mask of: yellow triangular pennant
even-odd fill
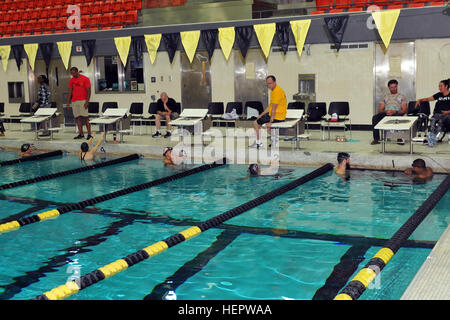
[[[58,50],[62,60],[66,69],[67,70],[69,66],[69,61],[71,56],[72,46],[72,41],[64,41],[62,42],[57,42]]]
[[[118,37],[114,38],[115,45],[118,52],[123,65],[126,66],[129,51],[131,42],[131,36],[127,36],[129,37]]]
[[[144,35],[147,48],[151,63],[153,64],[155,60],[158,48],[159,48],[162,35],[160,34],[153,34],[149,35]]]
[[[380,36],[386,48],[388,48],[394,30],[400,13],[400,9],[393,9],[395,10],[375,11],[372,12],[372,16],[374,20],[378,30]]]
[[[267,59],[270,53],[270,49],[272,44],[273,38],[275,34],[276,30],[276,24],[274,23],[268,23],[270,24],[266,24],[254,25],[254,29],[256,34],[262,50],[266,58]]]
[[[290,21],[291,28],[294,36],[297,49],[300,58],[302,53],[306,37],[311,23],[311,19],[304,19],[306,20],[302,20]]]
[[[33,71],[34,69],[34,68],[37,52],[38,48],[38,44],[36,43],[32,44],[24,44],[24,49],[27,54],[29,63],[32,69]]]
[[[226,60],[228,60],[235,41],[235,31],[234,27],[228,27],[224,28],[219,28],[219,33],[218,37],[221,48]]]
[[[181,41],[188,57],[190,62],[192,63],[198,44],[200,37],[200,31],[198,30],[196,31],[190,31],[180,32]]]
[[[2,45],[4,46],[0,46],[0,55],[2,62],[4,71],[5,71],[6,73],[8,64],[11,48],[11,46],[9,45]]]

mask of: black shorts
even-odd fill
[[[257,123],[260,125],[262,125],[266,123],[270,122],[270,117],[268,113],[266,113],[266,114],[262,116],[262,117],[257,120]],[[273,123],[283,122],[285,120],[279,120],[275,119],[274,118]]]

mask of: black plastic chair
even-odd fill
[[[322,121],[323,117],[327,114],[326,106],[326,102],[310,102],[308,105],[306,112],[306,129],[309,134],[309,124],[312,123],[316,123]]]
[[[104,102],[102,106],[102,113],[103,113],[108,109],[113,108],[117,109],[118,107],[118,103],[116,102]]]
[[[264,111],[264,108],[262,102],[258,101],[247,101],[245,104],[245,114],[248,115],[248,109],[249,107],[257,110],[259,115],[260,114]]]
[[[142,135],[142,127],[143,117],[142,119],[143,113],[143,106],[144,104],[140,102],[134,102],[130,104],[130,109],[129,111],[131,116],[130,123],[133,125],[132,130],[132,134],[134,135],[135,126],[136,122],[140,122],[140,135]]]
[[[31,107],[32,107],[31,103],[27,103],[23,102],[22,104],[21,102],[19,109],[19,113],[30,113],[32,112]]]
[[[330,137],[330,127],[343,127],[345,134],[346,127],[346,123],[349,122],[350,132],[350,136],[352,136],[351,129],[351,122],[349,116],[350,112],[349,103],[340,101],[341,102],[330,102],[328,111],[328,115],[332,116],[333,114],[337,114],[338,118],[337,121],[331,121],[331,118],[321,122],[321,127],[328,127],[328,140]],[[324,140],[323,134],[322,137]]]
[[[430,115],[430,105],[429,101],[427,101],[421,102],[418,108],[415,107],[416,103],[416,101],[411,101],[408,103],[407,114],[409,116],[413,116],[421,114],[424,114],[428,116]]]
[[[231,113],[234,108],[235,110],[237,115],[242,115],[243,111],[243,106],[242,102],[228,102],[226,106],[226,108],[225,112],[227,113]]]
[[[88,115],[91,117],[98,117],[99,115],[99,103],[97,102],[89,102],[88,105]]]
[[[176,101],[176,106],[174,110],[171,111],[178,113],[179,114],[181,114],[181,103],[177,102]]]
[[[426,136],[428,132],[429,121],[430,111],[430,105],[429,101],[425,101],[420,103],[420,104],[417,108],[415,107],[416,103],[416,101],[411,101],[408,103],[407,114],[409,116],[417,116],[418,118],[417,122],[416,123],[417,132],[424,132]]]
[[[305,104],[304,102],[296,101],[294,102],[292,102],[288,103],[287,109],[300,109],[305,110]]]
[[[218,116],[222,116],[224,113],[224,103],[222,102],[210,102],[208,105],[208,110],[207,114],[209,115]]]

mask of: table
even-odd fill
[[[413,152],[413,146],[412,142],[413,136],[413,127],[417,121],[418,117],[416,116],[404,116],[400,117],[386,116],[376,125],[374,129],[381,130],[382,142],[382,153],[385,153],[386,135],[386,131],[409,131],[410,142],[410,154],[414,153]]]

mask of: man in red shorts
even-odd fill
[[[89,78],[80,74],[78,68],[72,67],[70,70],[72,77],[69,81],[69,90],[67,100],[67,105],[72,107],[74,116],[76,119],[79,133],[80,134],[73,139],[80,139],[84,138],[83,129],[83,120],[85,120],[86,128],[88,132],[87,140],[92,139],[91,133],[91,129],[88,114],[88,108],[91,91],[91,84]]]

